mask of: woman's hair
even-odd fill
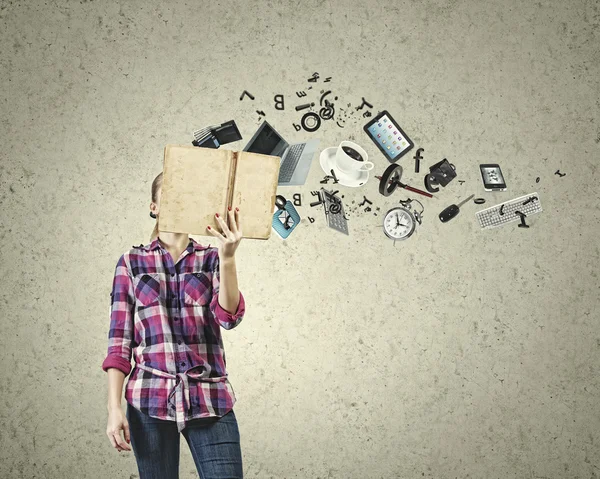
[[[162,186],[163,173],[162,172],[156,176],[152,183],[151,190],[151,200],[156,203],[158,198],[158,191]],[[155,226],[150,238],[150,243],[158,236],[158,217],[157,217]]]

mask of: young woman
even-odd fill
[[[109,378],[107,434],[112,444],[119,452],[133,449],[141,479],[169,479],[178,477],[180,438],[181,432],[189,446],[199,474],[201,478],[243,478],[239,430],[234,412],[235,394],[227,378],[225,355],[221,335],[221,328],[228,330],[238,326],[245,312],[244,298],[238,288],[235,255],[242,237],[239,208],[228,212],[231,228],[216,214],[222,233],[206,228],[218,241],[218,247],[202,246],[186,234],[158,231],[158,225],[162,180],[162,172],[152,182],[150,214],[157,222],[148,245],[133,248],[118,259],[113,281],[108,352],[102,366]],[[127,407],[126,416],[121,409],[121,396],[124,379],[131,372],[125,392]],[[135,364],[133,371],[130,362],[133,354]]]

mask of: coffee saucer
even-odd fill
[[[357,177],[353,177],[339,170],[335,162],[337,147],[330,147],[323,150],[320,155],[320,165],[327,175],[331,175],[331,169],[333,169],[338,180],[338,183],[344,186],[353,187],[358,187],[363,185],[369,180],[369,171],[360,172]]]

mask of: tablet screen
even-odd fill
[[[400,129],[387,114],[383,114],[380,118],[368,127],[368,131],[372,138],[383,152],[392,160],[396,158],[411,147],[410,141],[404,135]]]
[[[493,166],[495,167],[485,167],[481,168],[484,179],[484,184],[497,185],[503,185],[505,184],[503,176],[501,171],[499,167]]]

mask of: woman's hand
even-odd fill
[[[120,452],[122,450],[131,451],[131,447],[127,444],[130,442],[130,434],[128,421],[120,406],[109,410],[107,429],[106,432],[111,442],[112,446]],[[121,439],[121,429],[124,433],[125,440]]]
[[[242,238],[241,224],[239,218],[239,208],[235,207],[235,212],[230,209],[228,213],[231,226],[231,230],[227,225],[225,221],[217,213],[216,215],[218,223],[223,231],[223,235],[209,226],[207,228],[210,233],[218,239],[219,243],[218,247],[219,257],[222,259],[226,259],[233,258],[236,250]]]

